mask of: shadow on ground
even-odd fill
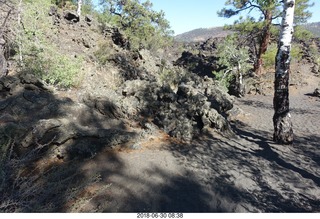
[[[292,146],[275,145],[266,138],[270,133],[255,129],[244,123],[233,123],[233,129],[237,136],[228,138],[213,133],[209,133],[191,144],[180,144],[173,142],[167,142],[167,147],[180,166],[174,172],[166,163],[160,167],[155,163],[148,163],[138,156],[129,163],[121,156],[129,156],[118,152],[117,146],[129,145],[138,133],[138,129],[134,132],[127,130],[125,120],[116,117],[117,113],[103,114],[97,112],[97,103],[91,106],[82,106],[84,110],[70,99],[58,97],[31,79],[9,77],[1,83],[1,159],[0,212],[7,212],[319,212],[320,201],[319,152],[318,148],[319,136],[296,136],[296,143]],[[105,101],[101,110],[113,111],[115,103]],[[134,170],[128,166],[137,162],[145,162],[145,168]],[[68,118],[67,123],[41,123],[45,121],[65,121],[64,118]],[[46,132],[42,133],[39,124],[46,124]],[[154,151],[154,156],[160,156],[161,151]],[[72,122],[73,116],[82,118]],[[27,133],[33,133],[30,140]],[[265,107],[262,102],[259,106]],[[69,136],[63,137],[66,132]]]
[[[271,134],[264,131],[254,129],[246,124],[238,122],[232,125],[237,137],[233,138],[227,138],[219,136],[215,134],[208,134],[207,138],[194,143],[194,146],[188,148],[175,146],[172,150],[175,155],[189,170],[197,175],[197,179],[202,185],[205,190],[215,194],[218,199],[220,209],[233,212],[319,212],[320,201],[319,196],[320,192],[319,161],[319,150],[317,150],[318,143],[320,139],[316,136],[309,136],[305,137],[296,136],[295,144],[291,146],[277,145],[265,137]]]
[[[127,173],[128,167],[117,151],[131,143],[139,133],[127,130],[128,125],[121,118],[117,118],[113,103],[106,101],[102,103],[104,107],[97,109],[97,101],[92,104],[78,104],[71,99],[57,96],[45,88],[42,83],[32,76],[28,75],[13,76],[9,76],[1,79],[0,105],[1,115],[1,158],[0,211],[5,212],[143,212],[147,211],[180,212],[199,212],[228,211],[218,207],[213,209],[210,205],[212,198],[194,178],[193,174],[186,172],[182,172],[178,175],[156,165],[143,169],[148,177],[139,177],[139,173]],[[114,178],[122,178],[115,184],[111,183]],[[101,113],[101,109],[106,109],[108,113]],[[89,169],[90,165],[96,165]]]

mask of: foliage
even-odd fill
[[[316,65],[320,66],[320,52],[318,47],[315,42],[312,42],[309,47],[309,52],[310,50],[311,57]]]
[[[266,18],[265,16],[267,11],[270,11],[272,13],[273,17],[272,16],[273,21],[279,21],[278,18],[281,17],[282,11],[282,1],[278,0],[245,0],[247,1],[239,0],[227,0],[225,3],[226,6],[229,6],[229,8],[223,8],[222,10],[218,11],[218,15],[224,17],[229,18],[233,16],[238,15],[244,11],[249,10],[249,13],[254,10],[260,12],[260,16],[256,18],[250,17],[254,22],[260,22],[265,20]],[[306,23],[308,19],[312,16],[311,12],[307,10],[310,7],[314,6],[314,3],[310,3],[310,0],[296,0],[295,13],[295,19],[294,23],[297,24]]]
[[[31,58],[29,57],[25,60],[26,64],[23,71],[27,72],[32,73],[41,78],[48,83],[54,85],[61,87],[68,88],[77,84],[77,80],[81,70],[82,62],[82,58],[72,58],[66,55],[60,54],[57,48],[51,47],[45,47],[46,52],[39,52],[36,58]]]
[[[77,0],[51,0],[51,3],[58,6],[58,7],[63,8],[67,8],[75,10],[76,8]],[[94,11],[94,5],[92,0],[83,0],[82,3],[82,13],[85,14],[92,14]]]
[[[99,64],[103,66],[104,65],[111,59],[113,54],[114,54],[112,48],[112,42],[108,41],[103,41],[105,42],[101,42],[98,44],[98,48],[94,53],[94,54]]]
[[[114,22],[119,27],[123,29],[130,41],[131,45],[133,49],[156,49],[160,48],[169,44],[171,40],[172,31],[170,30],[170,26],[168,21],[164,17],[165,15],[163,11],[157,12],[152,9],[152,3],[148,0],[141,3],[139,0],[101,0],[100,3],[104,8],[103,15],[105,15],[107,20]],[[104,20],[101,17],[100,20]]]
[[[278,35],[279,29],[274,26],[280,24],[280,19],[282,15],[282,1],[278,0],[245,0],[247,1],[239,0],[227,0],[225,4],[229,8],[224,8],[218,12],[218,15],[224,17],[229,18],[233,16],[238,15],[244,11],[249,11],[249,13],[253,11],[260,13],[257,17],[249,16],[245,19],[241,17],[231,26],[228,28],[236,31],[242,39],[245,39],[243,43],[253,48],[252,52],[255,56],[254,65],[256,71],[259,72],[260,71],[261,61],[262,56],[267,50],[270,39],[272,37],[272,33]],[[309,3],[311,0],[296,0],[295,15],[295,19],[294,17],[295,24],[300,24],[305,22],[313,15],[306,9],[314,5]]]
[[[240,74],[244,75],[249,72],[252,67],[250,63],[249,49],[247,47],[243,47],[239,48],[236,43],[237,39],[233,36],[228,36],[223,43],[219,44],[217,49],[217,53],[219,56],[218,65],[224,67],[224,70],[217,72],[213,72],[219,82],[225,87],[229,87],[231,81],[236,77],[238,78]]]
[[[294,31],[293,36],[295,40],[307,41],[311,39],[314,36],[313,33],[307,30],[302,26],[299,25],[294,27]]]
[[[160,82],[162,85],[167,84],[176,84],[180,81],[179,75],[181,75],[172,68],[168,67],[166,61],[163,59],[162,58],[159,70],[159,76]]]
[[[278,48],[277,44],[273,43],[268,47],[268,48],[267,52],[262,56],[264,65],[267,68],[274,68],[275,66],[275,59],[277,52]],[[301,60],[302,56],[302,49],[301,49],[299,44],[293,43],[295,44],[292,44],[291,54],[291,58],[293,61],[297,61]]]
[[[275,59],[278,48],[276,43],[272,43],[268,48],[267,52],[265,54],[264,53],[262,57],[263,59],[263,63],[266,68],[274,68],[275,64]]]
[[[47,16],[51,4],[50,0],[33,0],[35,1],[25,3],[23,6],[21,23],[23,28],[23,32],[17,36],[17,44],[21,45],[20,52],[21,58],[20,62],[22,72],[26,72],[34,74],[49,83],[55,85],[62,87],[70,87],[76,85],[76,79],[80,72],[82,64],[82,58],[74,58],[60,53],[58,47],[48,39],[50,34],[55,34],[57,30],[51,26],[51,18]]]
[[[61,8],[66,7],[72,7],[70,6],[74,5],[74,0],[51,0],[51,3],[56,5]]]
[[[235,76],[234,74],[228,74],[228,72],[220,71],[218,72],[213,72],[213,73],[215,77],[215,78],[219,83],[225,90],[226,91],[228,91],[228,86],[229,88],[230,84],[233,80]]]
[[[307,9],[314,6],[314,3],[310,3],[310,0],[296,0],[296,5],[294,15],[294,24],[298,25],[300,24],[307,23],[308,19],[312,17],[312,13],[309,11]]]
[[[82,4],[82,14],[92,14],[96,11],[95,10],[94,8],[95,8],[94,4],[92,0],[84,0]]]
[[[239,15],[241,12],[249,9],[251,13],[252,9],[256,9],[263,13],[267,10],[272,10],[277,8],[277,6],[280,6],[278,1],[274,0],[262,1],[264,0],[249,0],[245,1],[241,0],[227,0],[225,3],[226,6],[229,6],[229,8],[223,8],[222,10],[218,11],[218,15],[224,17],[229,18],[236,15]]]
[[[238,45],[241,46],[248,46],[252,49],[251,51],[254,55],[258,55],[258,53],[260,45],[262,38],[262,34],[266,25],[266,21],[260,22],[256,22],[254,18],[252,17],[245,17],[247,18],[240,17],[239,20],[236,20],[233,25],[227,25],[224,27],[225,29],[235,31],[235,33],[238,37],[239,38]],[[271,35],[275,37],[277,35],[279,35],[279,30],[277,26],[271,25],[270,28]]]

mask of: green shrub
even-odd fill
[[[262,57],[263,61],[263,64],[265,68],[274,68],[275,66],[275,60],[278,48],[277,44],[273,43],[270,45],[269,45],[268,49],[265,54],[264,53]],[[292,44],[291,53],[291,58],[293,61],[297,61],[301,60],[302,56],[302,50],[298,44]]]
[[[252,67],[250,60],[249,51],[247,47],[243,47],[239,48],[236,43],[236,38],[233,36],[228,36],[224,41],[224,42],[219,44],[217,50],[217,54],[219,54],[218,59],[219,57],[218,64],[222,67],[224,67],[224,70],[217,72],[213,72],[216,78],[220,83],[223,86],[227,88],[230,84],[232,80],[236,77],[237,80],[241,78],[247,74]]]
[[[72,58],[65,55],[59,54],[54,51],[37,54],[38,55],[36,59],[31,58],[26,60],[26,64],[21,71],[25,72],[32,73],[48,83],[59,87],[68,88],[74,86],[76,86],[79,81],[82,65],[82,58]]]
[[[105,22],[117,25],[121,30],[123,30],[130,42],[131,48],[135,50],[140,49],[147,49],[155,51],[160,48],[165,47],[169,45],[173,42],[172,37],[173,31],[170,30],[169,22],[165,19],[165,15],[163,11],[157,12],[152,9],[153,5],[149,0],[145,1],[135,0],[126,1],[118,0],[110,0],[106,1],[101,1],[104,7],[104,12],[100,16],[98,20],[103,23]]]
[[[274,43],[272,43],[268,48],[265,54],[262,55],[263,62],[263,66],[266,68],[274,68],[275,64],[275,59],[277,52],[278,48],[276,44]]]
[[[217,72],[213,72],[214,75],[216,80],[218,81],[221,86],[221,87],[225,89],[225,91],[228,91],[228,89],[232,80],[234,79],[235,75],[230,72],[224,71],[221,71]]]
[[[104,65],[111,59],[114,54],[114,49],[112,48],[112,44],[114,44],[110,41],[104,41],[100,43],[99,43],[97,48],[98,48],[94,53],[94,55],[100,65]]]
[[[291,56],[292,60],[297,61],[298,61],[302,59],[302,54],[303,56],[302,50],[299,44],[293,44],[291,50]]]
[[[320,66],[320,53],[317,45],[314,42],[310,44],[309,49],[311,56],[312,60],[313,58],[314,63]]]
[[[50,41],[49,35],[56,34],[58,29],[52,25],[52,18],[48,16],[48,12],[51,5],[51,0],[33,0],[35,1],[25,2],[22,6],[23,10],[22,11],[21,22],[24,26],[18,26],[18,33],[15,44],[20,45],[18,54],[21,68],[20,71],[33,74],[46,81],[47,83],[61,87],[68,88],[76,85],[79,80],[82,67],[83,58],[75,58],[61,53],[57,45]]]
[[[302,26],[296,26],[294,30],[293,36],[295,40],[300,40],[305,41],[309,40],[313,37],[313,33],[307,30]]]

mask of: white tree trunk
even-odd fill
[[[278,48],[278,53],[276,59],[276,73],[279,74],[286,74],[286,72],[283,72],[283,68],[281,66],[281,61],[280,63],[281,57],[285,54],[290,55],[291,48],[291,44],[293,33],[293,24],[294,16],[295,0],[284,0],[284,7],[283,18],[281,28],[280,38]],[[288,60],[290,63],[290,58]]]
[[[239,77],[239,89],[238,87],[239,91],[239,96],[241,97],[245,95],[244,87],[243,82],[243,76],[241,68],[241,64],[239,62],[238,64],[238,76],[236,77]]]
[[[278,47],[278,51],[276,57],[276,61],[275,82],[274,86],[275,91],[274,96],[274,109],[275,113],[273,118],[274,126],[274,140],[279,143],[290,144],[293,142],[293,132],[292,127],[291,116],[289,110],[289,85],[290,63],[290,58],[291,44],[293,32],[293,24],[294,14],[295,0],[284,0],[283,18],[281,28],[281,32]]]
[[[18,24],[18,34],[17,34],[19,38],[18,46],[19,54],[19,61],[22,66],[23,64],[23,60],[22,49],[21,34],[22,36],[21,29],[21,21],[22,5],[22,0],[20,0],[18,6],[18,16],[17,20]]]
[[[77,14],[79,17],[80,19],[81,14],[82,0],[78,0],[77,10]]]

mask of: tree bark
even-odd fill
[[[293,24],[294,12],[295,0],[284,0],[283,19],[282,18],[281,32],[278,47],[278,51],[276,57],[276,65],[274,89],[274,98],[273,102],[274,106],[274,114],[273,118],[274,128],[274,135],[273,137],[275,142],[283,144],[291,144],[293,141],[293,132],[290,112],[289,111],[289,86],[290,64],[290,57],[291,45],[293,30]]]
[[[77,10],[77,14],[80,20],[81,13],[82,1],[82,0],[78,0]]]
[[[260,43],[260,47],[257,56],[257,60],[254,66],[254,70],[257,75],[261,74],[262,70],[262,64],[263,64],[262,60],[262,56],[267,50],[269,42],[271,37],[271,33],[270,31],[272,23],[272,11],[268,10],[265,13],[265,18],[266,24],[263,31],[262,38]]]
[[[17,29],[18,27],[18,34],[17,32],[18,37],[19,41],[18,39],[19,61],[20,65],[23,65],[23,61],[22,46],[21,38],[22,34],[21,27],[21,21],[22,5],[22,0],[20,0],[18,6],[18,16],[17,20],[18,24]]]

